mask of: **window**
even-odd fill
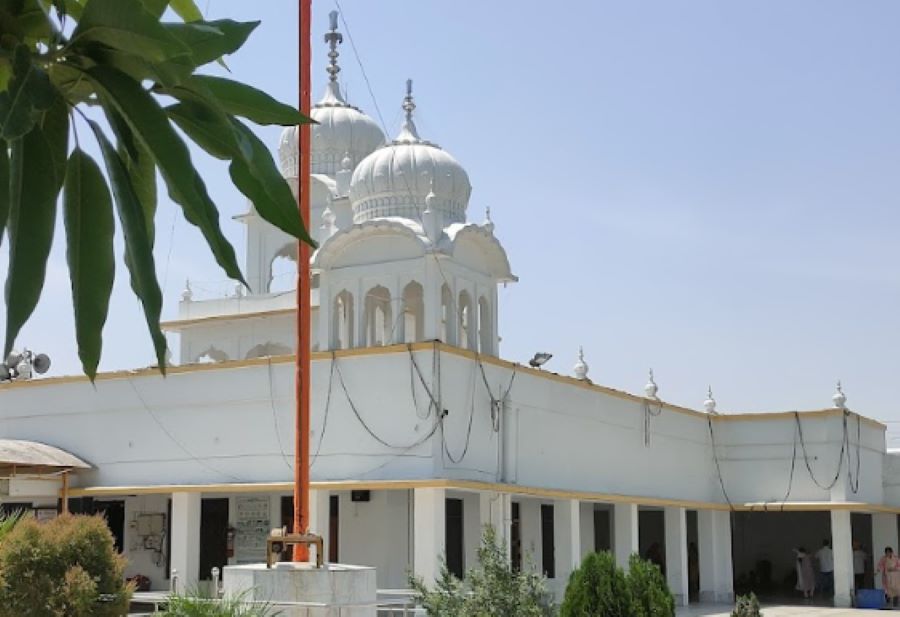
[[[448,571],[459,579],[463,579],[465,566],[464,559],[463,520],[463,499],[449,498],[445,500],[445,530],[446,564]]]
[[[447,284],[442,285],[441,300],[441,325],[440,340],[451,345],[455,344],[455,326],[456,320],[454,315],[453,302],[453,296]]]
[[[493,348],[492,325],[493,320],[488,300],[483,296],[479,298],[478,307],[478,330],[479,352],[483,354],[494,354]]]
[[[471,299],[468,291],[462,291],[459,296],[459,346],[468,349],[474,348],[472,342],[474,332],[473,323],[473,312]]]
[[[379,285],[369,290],[365,298],[365,334],[364,339],[367,346],[372,347],[390,345],[393,341],[393,328],[391,304],[391,295],[387,288]]]
[[[348,290],[343,290],[336,297],[334,302],[332,318],[332,349],[348,349],[353,346],[354,320],[354,305],[353,296]]]
[[[404,288],[402,300],[403,319],[402,324],[403,331],[402,338],[403,342],[408,343],[412,343],[424,340],[424,305],[423,298],[424,294],[422,285],[417,282],[412,281]]]

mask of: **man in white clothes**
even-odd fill
[[[833,552],[828,539],[825,539],[822,546],[815,555],[819,566],[819,581],[818,588],[822,590],[823,594],[827,597],[833,594],[834,588],[834,569]]]

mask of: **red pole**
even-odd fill
[[[294,465],[295,472],[293,533],[306,533],[309,525],[309,493],[310,479],[309,462],[310,406],[310,355],[311,351],[310,330],[311,305],[310,292],[310,246],[301,240],[298,244],[297,276],[296,371],[295,387],[296,393],[295,458]],[[311,0],[299,0],[299,69],[300,89],[299,108],[304,115],[309,116],[311,105]],[[300,214],[306,229],[310,229],[310,167],[311,137],[309,123],[299,126],[298,197]],[[307,561],[309,557],[307,545],[295,545],[293,557],[295,562]]]

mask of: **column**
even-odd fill
[[[480,506],[480,519],[482,531],[488,525],[492,526],[495,531],[498,543],[504,547],[506,557],[510,560],[511,495],[499,492],[483,492],[479,494]]]
[[[733,573],[730,512],[724,511],[700,510],[698,514],[698,547],[700,566],[700,602],[729,603],[733,601]]]
[[[666,573],[667,583],[675,598],[676,605],[687,606],[689,602],[686,509],[682,507],[666,507],[664,512]]]
[[[330,537],[330,491],[324,490],[310,490],[310,503],[309,512],[310,518],[308,528],[309,532],[314,534],[319,535],[323,538],[323,552],[322,559],[326,564],[328,561]],[[315,549],[311,548],[309,554],[310,562],[315,564]]]
[[[638,508],[637,504],[616,503],[613,508],[614,526],[614,538],[613,547],[617,563],[620,567],[627,568],[630,556],[639,552],[639,541]]]
[[[556,569],[556,577],[560,590],[564,590],[572,571],[580,565],[581,543],[581,518],[580,501],[568,499],[554,501],[555,571]]]
[[[413,490],[413,521],[414,525],[413,536],[413,567],[415,575],[421,577],[426,585],[431,586],[440,574],[440,564],[446,552],[446,493],[445,489],[429,488],[418,488]]]
[[[876,513],[872,515],[872,532],[871,563],[870,568],[875,574],[875,586],[878,590],[883,588],[881,575],[876,571],[878,562],[883,555],[885,547],[891,547],[896,554],[898,550],[898,534],[897,515],[892,513]]]
[[[834,606],[839,607],[851,607],[852,591],[854,587],[852,548],[851,513],[849,510],[832,510],[831,515],[831,528],[832,546],[834,561]]]
[[[171,569],[178,572],[177,591],[182,592],[196,587],[198,583],[200,562],[199,557],[201,514],[201,493],[175,492],[172,496],[172,511],[170,527],[171,539]]]

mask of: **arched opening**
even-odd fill
[[[290,354],[292,351],[290,347],[278,343],[269,342],[257,345],[250,349],[246,355],[246,359],[284,355]]]
[[[478,330],[479,352],[483,354],[493,354],[492,316],[488,300],[484,296],[480,296],[478,304]]]
[[[293,242],[285,245],[275,254],[270,265],[269,272],[269,282],[267,288],[268,293],[279,293],[296,290],[297,264],[297,244]]]
[[[353,326],[354,320],[354,303],[353,296],[349,291],[343,290],[336,297],[333,304],[332,323],[332,338],[331,345],[332,349],[350,349],[353,345],[354,330]]]
[[[221,350],[213,346],[211,346],[196,356],[194,362],[197,363],[204,364],[222,362],[228,361],[229,359],[228,355]]]
[[[401,322],[403,330],[402,339],[405,343],[421,342],[424,338],[424,293],[422,285],[414,280],[405,286],[402,298],[403,318]]]
[[[441,323],[440,340],[450,345],[456,344],[455,337],[455,331],[456,321],[454,309],[453,295],[448,285],[446,283],[442,286],[441,295]]]
[[[367,346],[372,347],[389,345],[394,341],[392,336],[393,328],[390,293],[388,289],[379,285],[367,291],[365,299],[365,334],[364,339]]]
[[[473,342],[474,326],[473,321],[473,311],[471,298],[468,292],[464,290],[459,294],[459,346],[464,348],[471,349],[474,347]]]

